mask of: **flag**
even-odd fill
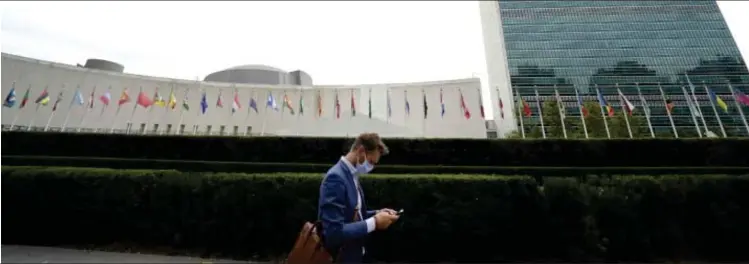
[[[500,117],[503,119],[504,119],[503,102],[500,95],[499,90],[500,89],[497,89],[498,103],[500,113]]]
[[[71,103],[71,104],[75,104],[81,106],[83,106],[85,103],[83,97],[81,92],[80,94],[80,90],[76,90],[73,100]]]
[[[269,93],[266,104],[266,108],[269,107],[271,107],[273,110],[278,111],[279,109],[278,107],[275,99],[270,92]]]
[[[99,99],[105,106],[108,106],[110,102],[111,98],[111,94],[110,91],[106,91],[104,95],[100,96]]]
[[[255,98],[251,98],[249,103],[249,107],[255,111],[257,113],[258,113],[257,104],[255,100],[253,99]]]
[[[351,99],[351,110],[352,116],[356,116],[356,112],[355,97],[353,90],[350,91]]]
[[[427,119],[428,109],[426,94],[425,93],[423,89],[422,91],[423,101],[424,119]]]
[[[45,106],[49,103],[50,99],[47,89],[46,87],[43,91],[35,101],[35,103],[40,104]]]
[[[391,98],[390,94],[390,90],[388,88],[387,95],[387,113],[389,119],[392,115]]]
[[[293,108],[292,103],[286,93],[285,92],[283,97],[284,107],[288,109],[289,109],[291,115],[294,115],[295,113],[294,109]]]
[[[716,95],[712,89],[708,88],[710,99],[717,105],[725,112],[728,113],[728,109],[727,105],[721,98]]]
[[[53,106],[52,110],[54,113],[57,109],[57,107],[59,104],[63,99],[63,91],[60,91],[56,100]]]
[[[190,109],[188,102],[188,95],[186,91],[185,97],[184,95],[182,106],[183,110],[187,111],[191,110]]]
[[[605,107],[609,117],[613,117],[614,115],[614,111],[612,107],[608,104],[603,95],[602,95],[599,90],[598,96],[599,104],[603,107]]]
[[[372,103],[371,96],[372,98],[371,91],[372,93],[372,88],[370,87],[369,91],[368,106],[368,115],[371,120],[372,116]]]
[[[219,108],[223,108],[222,95],[222,91],[220,91],[217,99],[216,106],[217,107]]]
[[[336,91],[335,98],[335,103],[334,107],[335,109],[335,114],[337,119],[340,118],[340,111],[341,109],[338,95],[338,91]]]
[[[587,117],[589,114],[588,110],[585,107],[583,103],[582,97],[578,94],[576,94],[577,98],[578,105],[581,110],[583,117]]]
[[[321,93],[322,92],[318,90],[317,93],[317,114],[319,118],[322,114],[323,110],[322,104],[323,105]]]
[[[526,117],[530,117],[532,114],[532,112],[529,104],[518,94],[517,96],[521,106],[523,108],[523,112]]]
[[[461,90],[460,93],[460,107],[464,114],[464,116],[466,119],[470,119],[471,115],[469,110],[466,104]]]
[[[669,114],[672,113],[674,106],[675,106],[673,102],[669,99],[667,99],[666,102],[666,107]]]
[[[485,113],[483,104],[482,93],[482,92],[480,88],[478,90],[479,98],[480,114],[483,120],[485,117]]]
[[[444,89],[440,88],[440,97],[441,113],[441,117],[444,117],[446,111],[445,106],[443,99],[443,90]]]
[[[300,89],[299,109],[299,115],[303,115],[304,111],[303,100],[303,94]]]
[[[239,99],[238,93],[236,90],[235,93],[234,99],[232,103],[232,113],[234,113],[238,111],[241,107]]]
[[[735,97],[737,101],[747,106],[749,106],[749,96],[745,94],[744,94],[740,91],[735,91]],[[22,102],[22,106],[23,108],[23,104]]]
[[[407,91],[404,91],[405,108],[406,114],[406,115],[410,115],[410,105],[408,101],[407,95]]]
[[[30,95],[30,86],[25,93],[23,97],[19,108],[24,108],[26,105],[29,99]]]
[[[170,109],[175,109],[175,108],[177,104],[177,100],[173,90],[171,92],[170,90],[169,100],[168,104]]]
[[[166,103],[162,96],[158,93],[158,87],[154,95],[154,99],[153,99],[151,104],[154,105],[162,107],[166,106]]]
[[[142,92],[139,92],[137,100],[137,104],[143,106],[141,107],[147,108],[154,104],[154,102],[146,96],[144,92],[140,91]]]
[[[90,109],[94,108],[95,94],[96,86],[94,86],[94,90],[90,93],[88,107]]]
[[[207,99],[207,97],[205,90],[202,95],[201,102],[200,101],[201,109],[202,114],[205,114],[207,110],[208,106]]]
[[[125,88],[125,89],[122,93],[119,100],[118,101],[118,105],[120,105],[120,106],[126,103],[130,102],[130,98],[127,91],[127,88]]]
[[[9,107],[9,108],[14,106],[16,102],[16,95],[15,88],[12,88],[6,97],[3,104],[4,107]]]
[[[617,87],[617,89],[619,95],[623,102],[623,106],[629,115],[631,116],[633,111],[635,108],[635,107]]]

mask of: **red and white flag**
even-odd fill
[[[238,111],[241,107],[239,100],[239,97],[237,92],[235,92],[234,101],[233,99],[232,108],[232,113],[234,113]]]
[[[632,113],[632,112],[635,108],[635,106],[625,97],[621,91],[622,90],[618,90],[618,92],[623,103],[623,106],[627,112],[631,117]]]

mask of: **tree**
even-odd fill
[[[543,118],[544,128],[547,138],[564,138],[564,133],[562,126],[562,120],[558,106],[556,101],[548,101],[543,103]],[[585,102],[584,104],[589,114],[584,118],[589,138],[607,138],[606,128],[599,104],[594,102]],[[575,108],[573,109],[565,109],[564,129],[567,133],[568,139],[585,138],[585,135],[579,113],[579,109]],[[606,121],[612,138],[629,138],[629,134],[624,116],[626,113],[619,111],[615,113],[615,117],[610,117],[606,116]],[[633,138],[651,137],[643,114],[633,113],[633,116],[628,116],[630,126],[632,129]],[[541,126],[534,123],[531,125],[523,125],[526,133],[526,138],[542,138],[543,134],[541,130]],[[520,138],[522,137],[520,132],[514,132],[507,138]],[[524,124],[529,124],[525,120],[538,117],[524,117]]]

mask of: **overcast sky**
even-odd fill
[[[458,1],[413,2],[391,1],[294,2],[288,1],[265,2],[249,1],[215,2],[164,2],[144,1],[122,2],[32,2],[0,2],[2,19],[1,50],[7,53],[71,64],[84,63],[87,58],[101,58],[124,64],[126,73],[185,79],[202,78],[209,73],[242,64],[264,64],[290,71],[300,69],[309,73],[316,84],[356,84],[412,82],[464,78],[479,75],[486,86],[486,71],[478,2]],[[744,56],[749,55],[749,33],[748,26],[749,2],[737,1],[719,1],[719,5]],[[491,105],[485,95],[485,105]]]

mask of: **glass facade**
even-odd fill
[[[720,136],[719,119],[729,136],[749,136],[735,101],[728,88],[729,82],[734,90],[749,94],[749,73],[732,36],[715,1],[525,1],[500,0],[499,5],[512,85],[515,94],[519,94],[531,105],[532,117],[523,118],[526,127],[538,125],[535,89],[541,94],[540,102],[555,101],[554,86],[560,92],[568,116],[580,116],[574,88],[578,91],[585,102],[597,102],[596,86],[618,114],[621,110],[617,86],[640,111],[643,104],[638,94],[638,87],[650,110],[651,121],[658,135],[672,136],[672,128],[659,87],[663,88],[669,103],[674,105],[672,111],[674,123],[683,138],[691,132],[696,136],[695,121],[704,132],[704,127]],[[690,81],[703,118],[692,118],[682,87],[691,92]],[[727,113],[719,107],[717,112],[713,110],[706,88],[715,92],[727,105]],[[648,130],[647,123],[637,123],[642,129]],[[741,106],[745,115],[749,113],[749,107]],[[636,109],[633,115],[644,114]]]

